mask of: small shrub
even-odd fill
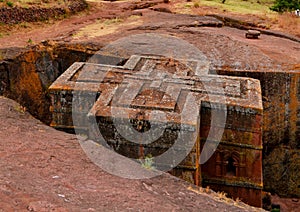
[[[298,0],[276,0],[273,6],[270,7],[271,10],[282,13],[283,12],[288,11],[295,10],[300,8],[300,1]]]
[[[148,169],[154,169],[153,163],[154,164],[153,158],[151,154],[150,154],[146,156],[144,160],[140,160],[141,163],[143,168]]]
[[[26,111],[26,107],[20,105],[16,105],[14,108],[14,110],[20,113],[24,114]]]
[[[7,6],[12,7],[13,7],[13,2],[8,1],[7,3],[6,1]]]
[[[193,8],[199,8],[200,6],[198,2],[195,2],[193,6],[195,7]]]
[[[191,8],[193,6],[190,4],[185,4],[184,7],[187,8]]]
[[[20,23],[19,26],[23,28],[28,28],[28,24],[26,22],[24,23]]]

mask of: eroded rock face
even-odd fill
[[[16,49],[13,51],[5,51],[8,58],[4,58],[4,60],[0,65],[0,73],[1,79],[0,94],[4,95],[16,100],[28,109],[28,111],[37,118],[44,121],[46,123],[50,123],[51,119],[51,114],[49,114],[50,99],[47,90],[53,81],[68,67],[73,63],[77,61],[86,61],[90,55],[86,50],[82,50],[78,45],[77,50],[73,50],[72,47],[68,47],[64,45],[60,46],[55,45],[53,46],[41,45],[25,50]]]
[[[265,157],[264,162],[265,171],[264,172],[264,178],[267,179],[265,183],[265,189],[276,193],[280,190],[280,195],[288,197],[299,197],[299,187],[300,177],[299,173],[300,165],[300,158],[299,149],[293,149],[287,146],[283,145],[279,145],[279,146],[275,148]],[[276,188],[274,185],[276,182]]]
[[[220,74],[236,76],[245,76],[255,78],[260,80],[262,88],[264,112],[263,139],[264,151],[263,168],[264,166],[264,185],[266,190],[274,192],[282,196],[291,197],[291,196],[300,197],[300,176],[297,172],[300,168],[300,139],[300,117],[299,113],[300,109],[300,71],[292,70],[283,71],[281,70],[266,71],[262,72],[258,71],[251,71],[221,70],[217,72]]]

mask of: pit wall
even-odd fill
[[[262,89],[264,113],[263,126],[263,142],[264,148],[263,153],[264,189],[268,191],[273,192],[285,197],[300,197],[300,177],[299,173],[300,167],[300,71],[271,71],[267,72],[251,71],[223,70],[218,70],[217,73],[221,75],[240,76],[254,78],[260,80]]]
[[[71,65],[75,62],[82,61],[86,61],[92,54],[86,50],[82,50],[80,46],[75,47],[67,46],[55,46],[46,45],[44,46],[36,46],[28,49],[18,50],[10,58],[0,61],[0,94],[15,100],[25,107],[32,115],[47,124],[49,124],[51,120],[51,115],[49,112],[49,107],[51,102],[48,93],[48,88],[55,80],[59,76]]]

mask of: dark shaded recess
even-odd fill
[[[236,176],[236,167],[234,165],[234,160],[231,156],[228,160],[228,163],[226,169],[227,167],[227,171],[226,175],[231,176]]]
[[[103,64],[108,65],[113,65],[120,66],[124,65],[127,61],[129,59],[118,57],[113,56],[98,54],[100,53],[96,53],[90,58],[88,62],[91,63]]]
[[[169,149],[174,143],[178,137],[178,131],[170,129],[165,129],[164,133],[158,140],[154,141],[150,144],[138,144],[138,140],[136,143],[129,141],[120,134],[118,132],[111,117],[97,117],[97,122],[100,132],[104,139],[106,143],[103,143],[103,141],[96,141],[107,148],[112,149],[116,152],[126,157],[136,159],[149,155],[153,156],[153,157],[161,155]],[[141,121],[137,119],[131,119],[129,123],[132,123],[132,127],[136,130],[140,132],[145,132],[149,130],[151,126],[148,121]],[[142,153],[140,152],[142,147]]]

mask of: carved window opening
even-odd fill
[[[229,176],[236,176],[236,167],[235,160],[231,157],[229,157],[227,161],[226,171],[226,175]]]
[[[218,150],[216,151],[215,162],[215,176],[217,177],[221,177],[236,178],[245,177],[246,175],[245,169],[246,169],[245,161],[246,161],[245,157],[245,153],[241,152],[224,150]]]

